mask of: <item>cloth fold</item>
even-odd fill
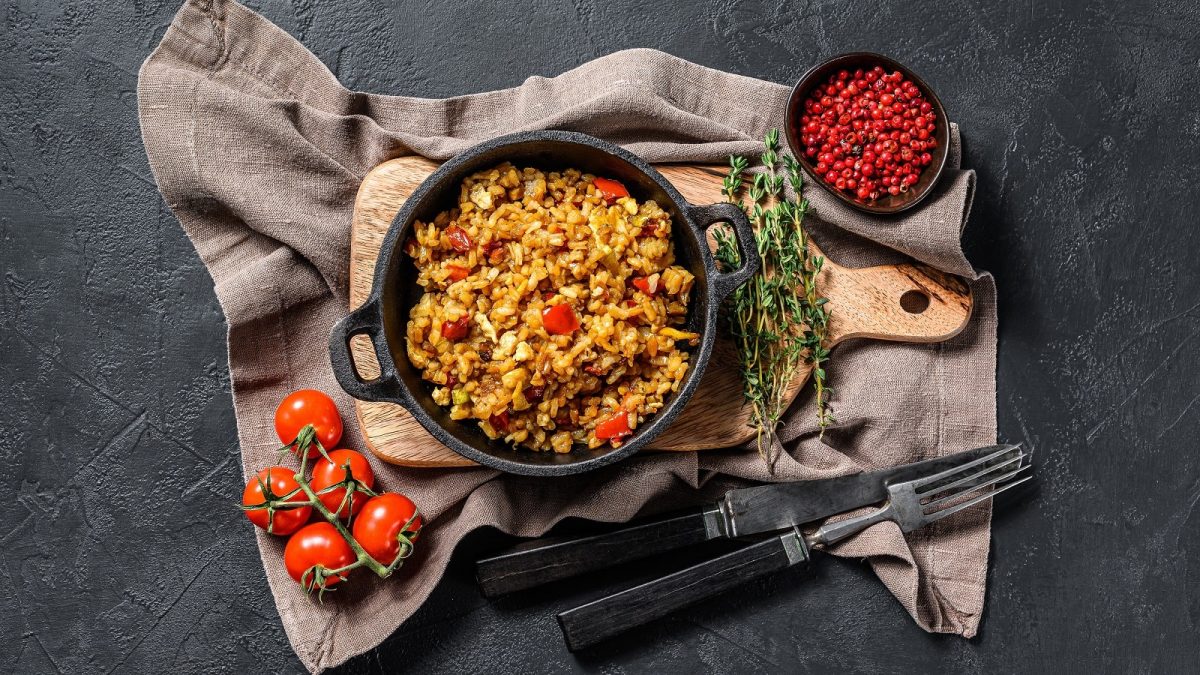
[[[276,462],[272,414],[279,401],[293,388],[315,387],[334,395],[346,421],[345,446],[363,448],[349,399],[331,377],[325,335],[347,309],[349,230],[354,193],[366,172],[385,159],[415,153],[442,160],[484,139],[523,129],[558,128],[586,132],[621,144],[651,161],[721,161],[731,154],[757,154],[766,130],[782,125],[788,87],[716,71],[653,50],[637,49],[607,55],[553,78],[532,77],[516,88],[439,100],[368,94],[346,90],[314,55],[268,20],[229,0],[192,0],[185,3],[139,74],[138,97],[144,143],[160,191],[205,262],[229,325],[229,364],[245,474]],[[860,341],[839,346],[828,368],[838,424],[818,440],[811,394],[802,394],[780,429],[784,453],[770,475],[755,452],[739,448],[692,453],[648,453],[593,473],[553,480],[508,476],[481,468],[445,470],[407,469],[373,462],[381,485],[410,494],[427,516],[427,526],[411,565],[386,582],[365,574],[323,604],[313,603],[287,575],[282,563],[283,540],[257,532],[262,559],[286,632],[302,662],[315,673],[378,645],[421,605],[442,575],[456,543],[474,528],[490,525],[517,536],[537,536],[566,516],[618,523],[648,511],[709,498],[735,485],[835,476],[949,453],[995,441],[995,291],[989,275],[976,273],[963,255],[958,237],[970,210],[975,174],[959,169],[959,137],[954,127],[950,166],[935,195],[919,208],[888,220],[864,217],[815,188],[806,192],[813,206],[806,222],[831,259],[854,266],[914,258],[972,280],[976,309],[968,328],[950,341],[932,346]],[[879,524],[833,550],[833,554],[866,559],[919,625],[930,631],[975,635],[982,611],[989,542],[990,507],[982,504],[906,537],[892,523]]]

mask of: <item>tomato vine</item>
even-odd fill
[[[352,553],[353,561],[332,568],[320,562],[307,566],[297,580],[307,592],[317,591],[319,601],[334,584],[347,579],[349,572],[359,568],[367,568],[381,578],[388,578],[410,556],[422,525],[422,518],[418,509],[404,495],[396,495],[411,506],[411,512],[395,536],[395,540],[375,544],[374,548],[398,546],[398,552],[393,560],[386,564],[373,557],[355,537],[348,526],[352,517],[345,524],[337,514],[351,514],[350,504],[361,500],[370,505],[369,500],[394,493],[380,493],[373,489],[373,477],[356,476],[351,466],[353,451],[337,451],[346,460],[336,468],[343,472],[343,479],[314,490],[310,480],[310,460],[333,463],[329,452],[322,443],[312,423],[300,428],[289,443],[285,437],[281,453],[290,452],[300,460],[299,468],[290,476],[298,487],[280,495],[271,484],[277,482],[273,472],[287,469],[283,467],[271,467],[252,479],[246,489],[241,507],[256,524],[262,527],[261,511],[266,511],[267,516],[265,530],[271,534],[302,536],[313,524],[280,532],[276,532],[276,517],[279,512],[311,509],[336,530]],[[331,509],[321,497],[344,490],[336,509]],[[291,574],[292,561],[287,562]]]

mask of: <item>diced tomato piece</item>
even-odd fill
[[[623,410],[618,410],[616,414],[599,422],[595,428],[594,434],[597,439],[602,440],[610,440],[620,438],[632,433],[628,421],[628,413]]]
[[[458,384],[458,378],[452,374],[447,376],[446,380],[445,387],[452,389]]]
[[[605,199],[608,204],[611,204],[621,197],[629,197],[630,194],[623,184],[615,180],[598,177],[594,179],[594,183]]]
[[[459,253],[468,253],[474,245],[469,234],[461,227],[454,225],[447,229],[446,233],[452,247]]]
[[[632,279],[632,284],[639,290],[648,295],[654,296],[660,286],[657,282],[652,285],[648,277],[636,277]]]
[[[449,273],[448,277],[454,281],[459,281],[466,278],[470,272],[467,268],[455,265],[446,265]]]
[[[482,247],[483,254],[487,257],[489,262],[495,265],[500,263],[506,254],[505,244],[501,241],[497,240],[493,240]]]
[[[457,341],[463,339],[468,335],[469,331],[470,322],[468,317],[465,316],[455,321],[445,321],[442,326],[441,331],[443,337],[448,340]]]
[[[570,306],[566,305],[556,305],[545,308],[542,312],[543,325],[549,334],[566,335],[571,333],[580,327],[579,319]]]
[[[542,295],[543,301],[548,301],[554,297],[557,293],[554,291],[545,291]]]
[[[503,433],[507,433],[509,429],[509,415],[507,409],[498,414],[489,416],[488,420],[491,426],[497,431]]]

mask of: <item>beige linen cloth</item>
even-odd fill
[[[372,167],[389,158],[414,153],[443,160],[483,139],[518,130],[552,128],[583,131],[621,144],[651,161],[724,161],[729,153],[757,153],[765,130],[782,125],[787,86],[711,70],[656,51],[640,49],[611,54],[553,78],[532,77],[514,89],[436,100],[348,92],[316,57],[278,27],[240,5],[225,0],[193,0],[185,4],[139,74],[138,101],[145,148],[162,194],[210,271],[228,323],[229,364],[245,473],[277,463],[273,410],[289,391],[310,386],[333,394],[347,423],[343,445],[363,448],[350,400],[332,378],[326,346],[331,325],[347,312],[350,211],[360,181]],[[365,573],[321,605],[313,601],[286,575],[281,559],[284,540],[257,532],[262,559],[287,634],[303,663],[315,673],[377,646],[421,605],[441,577],[457,541],[486,524],[518,536],[537,536],[568,515],[615,523],[645,512],[708,498],[733,485],[835,476],[949,453],[995,441],[995,294],[991,279],[974,271],[961,252],[959,237],[970,206],[975,174],[960,169],[956,128],[951,161],[937,192],[920,208],[896,219],[861,217],[817,189],[807,191],[813,207],[807,223],[832,259],[854,266],[913,258],[972,279],[977,308],[968,329],[942,345],[851,342],[837,348],[829,368],[838,424],[819,441],[810,393],[802,395],[781,431],[785,451],[771,476],[754,450],[735,449],[688,453],[647,453],[593,473],[558,479],[512,477],[484,468],[448,470],[404,469],[373,461],[380,485],[412,495],[428,522],[410,565],[386,582]],[[834,551],[836,555],[866,559],[919,625],[930,631],[974,635],[981,617],[988,555],[990,509],[981,505],[906,537],[891,523],[878,524]]]

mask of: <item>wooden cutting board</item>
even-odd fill
[[[935,342],[951,338],[965,326],[973,307],[968,285],[961,279],[915,263],[855,269],[842,267],[827,260],[817,283],[831,310],[830,334],[833,345],[855,337],[911,342]],[[731,446],[753,437],[731,342],[719,338],[698,390],[675,423],[652,444],[656,450],[688,451]],[[352,226],[349,308],[358,308],[369,295],[380,246],[392,220],[408,197],[438,165],[419,156],[388,160],[367,174],[357,194]],[[474,464],[437,442],[398,404],[356,401],[356,411],[368,448],[381,459],[398,465],[425,467],[469,466]],[[664,165],[657,167],[692,204],[720,202],[723,168],[693,165]],[[360,374],[368,378],[377,376],[380,368],[366,336],[356,336],[351,349]],[[796,378],[789,389],[789,399],[794,398],[810,374],[807,369]]]

